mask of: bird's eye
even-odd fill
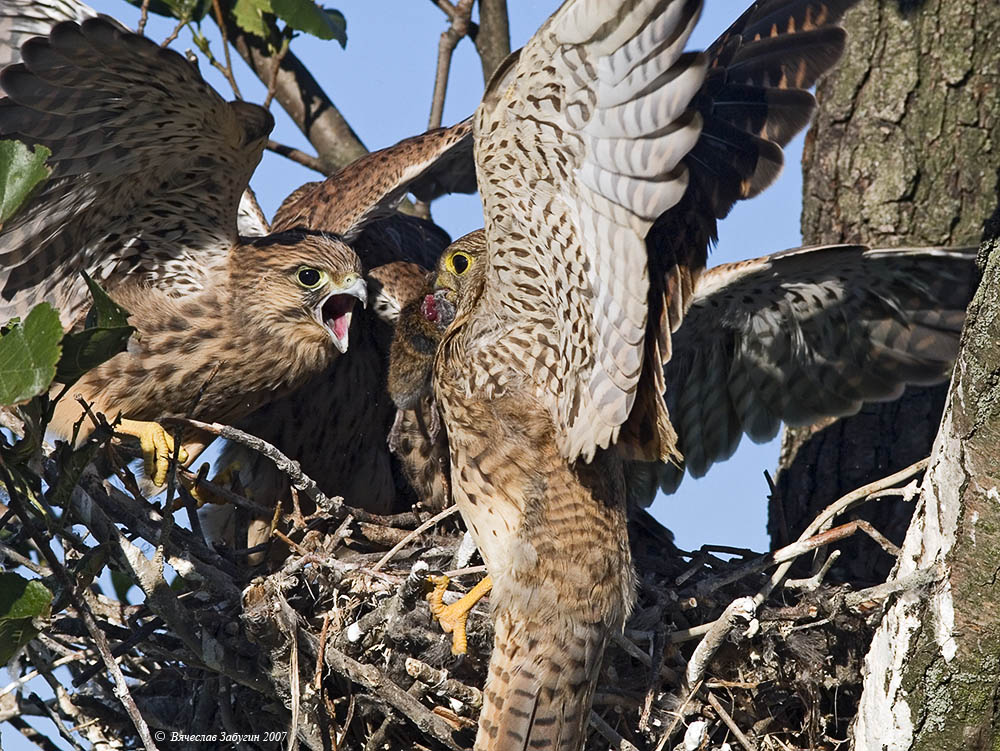
[[[297,281],[302,286],[308,289],[312,289],[320,285],[324,278],[324,274],[320,271],[314,268],[308,267],[300,267],[296,274]]]
[[[451,266],[451,270],[457,275],[462,275],[470,268],[472,260],[470,256],[462,252],[455,252],[449,260],[449,266]]]

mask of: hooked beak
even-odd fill
[[[441,295],[453,305],[458,302],[455,298],[457,291],[454,282],[454,278],[451,274],[441,273],[436,278],[434,285],[437,291],[435,295]]]
[[[360,300],[363,306],[367,306],[367,287],[365,281],[360,275],[351,274],[344,278],[341,288],[327,296],[317,307],[315,313],[320,323],[329,331],[335,347],[341,353],[345,353],[348,348],[349,330],[355,301]]]

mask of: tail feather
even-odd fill
[[[577,751],[585,741],[590,707],[600,669],[609,630],[604,624],[563,624],[562,630],[518,617],[517,613],[505,612],[498,615],[493,655],[490,664],[475,751]],[[548,637],[543,641],[536,636],[543,632]]]

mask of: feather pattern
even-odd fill
[[[132,33],[106,17],[57,24],[47,37],[33,37],[21,47],[22,62],[4,68],[0,81],[7,98],[0,100],[0,136],[50,148],[52,173],[31,204],[1,228],[0,315],[18,315],[43,298],[57,303],[67,324],[77,318],[89,297],[78,272],[86,271],[110,287],[127,277],[144,279],[153,286],[177,294],[202,290],[208,274],[223,267],[228,252],[237,238],[236,218],[240,197],[261,155],[274,118],[257,105],[224,101],[182,56]]]
[[[686,470],[698,478],[715,462],[730,458],[744,433],[758,443],[775,437],[781,422],[806,426],[824,417],[854,415],[865,401],[896,399],[907,384],[934,384],[949,377],[967,307],[976,286],[975,249],[919,248],[872,250],[862,246],[818,246],[712,268],[702,275],[689,312],[674,338],[674,356],[666,367],[667,401],[678,435],[684,462],[660,467],[660,483],[664,492],[674,492]]]

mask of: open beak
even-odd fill
[[[360,300],[363,306],[367,306],[367,287],[364,279],[358,275],[352,274],[344,280],[344,284],[340,290],[332,293],[321,302],[316,311],[319,320],[329,331],[335,347],[341,353],[345,353],[348,349],[350,325],[355,301]]]

